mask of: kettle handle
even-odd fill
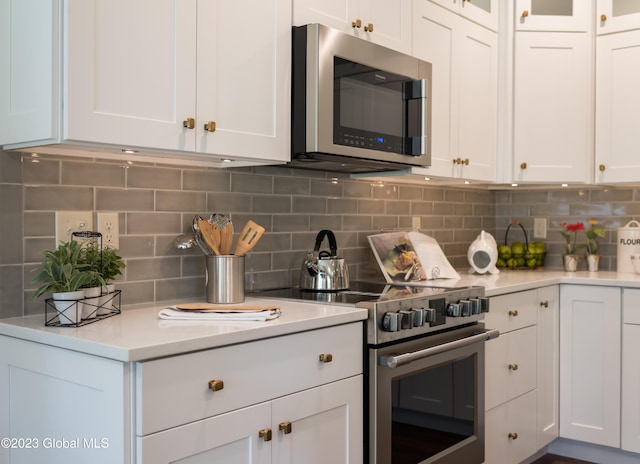
[[[335,236],[333,232],[329,230],[324,229],[319,232],[316,237],[314,249],[315,252],[319,252],[322,242],[325,236],[327,236],[329,242],[329,246],[331,253],[333,257],[337,256],[337,244]]]

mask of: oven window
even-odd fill
[[[464,358],[415,373],[392,382],[392,464],[415,464],[431,457],[472,436],[476,433],[474,422],[476,415],[476,385],[477,353]]]

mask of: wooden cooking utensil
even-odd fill
[[[212,251],[214,255],[220,255],[219,244],[220,240],[219,231],[211,224],[205,219],[200,218],[197,220],[200,233],[205,242]]]
[[[234,229],[233,224],[230,220],[226,225],[224,225],[220,231],[220,244],[219,248],[222,255],[229,255],[231,252],[233,239]]]
[[[237,242],[234,254],[237,256],[242,256],[255,247],[255,246],[265,231],[264,227],[259,225],[250,219],[244,227],[241,232]]]

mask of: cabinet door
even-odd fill
[[[19,445],[12,449],[6,446],[0,446],[0,463],[62,463],[75,464],[94,463],[98,464],[129,463],[128,452],[131,446],[127,425],[130,420],[126,412],[128,404],[127,371],[123,363],[107,359],[3,336],[0,340],[0,436],[22,440],[31,447]]]
[[[640,416],[640,355],[640,325],[624,324],[622,336],[623,340],[622,351],[622,412],[621,447],[623,450],[640,453],[640,423],[638,419]]]
[[[485,464],[518,464],[528,458],[536,452],[536,438],[535,421],[531,418],[535,416],[536,402],[536,392],[530,392],[486,413],[486,425]]]
[[[584,32],[590,30],[590,23],[592,15],[592,2],[581,0],[516,0],[515,13],[516,30],[541,31],[579,31]]]
[[[456,156],[464,160],[462,177],[475,180],[494,181],[496,177],[497,135],[497,72],[498,68],[497,35],[494,33],[467,21],[460,21],[460,32],[457,34],[458,46],[454,48],[454,64],[457,92],[454,96],[454,117],[457,121],[457,133],[453,136],[458,143]]]
[[[640,28],[640,3],[636,0],[598,0],[596,12],[596,29],[598,34],[603,34],[635,29]]]
[[[619,288],[567,285],[562,285],[560,299],[560,437],[568,438],[607,446],[620,447],[620,382],[621,374],[620,357],[621,300]]]
[[[430,167],[424,170],[426,175],[449,177],[461,177],[477,180],[495,181],[497,110],[497,38],[495,34],[425,0],[414,0],[414,55],[433,64],[432,87],[432,162]]]
[[[270,429],[271,421],[271,403],[260,404],[160,432],[143,437],[138,437],[136,464],[163,464],[176,463],[185,464],[230,463],[261,464],[271,462],[272,442],[259,436],[259,430]],[[271,430],[272,437],[276,431]]]
[[[623,321],[622,344],[622,395],[621,448],[627,451],[640,452],[640,406],[640,356],[637,356],[640,352],[640,290],[623,288]]]
[[[502,333],[504,333],[536,324],[538,308],[538,303],[537,292],[534,290],[525,291],[491,297],[490,302],[490,311],[485,316],[485,322],[486,326],[493,329],[497,329]]]
[[[59,51],[56,3],[49,0],[0,0],[0,28],[3,32],[0,36],[0,145],[17,143],[29,140],[39,140],[56,139],[58,135],[58,119],[55,112],[57,105],[57,94],[54,89],[58,88],[58,67],[55,57]]]
[[[362,376],[360,375],[274,400],[272,409],[274,441],[273,462],[281,464],[295,464],[299,463],[312,464],[360,464],[363,460],[363,404],[362,397],[363,385]]]
[[[373,30],[369,35],[370,40],[383,46],[409,54],[412,54],[412,36],[411,32],[412,22],[412,0],[361,0],[360,8],[362,20],[367,26],[370,22],[373,26]]]
[[[538,289],[537,349],[537,383],[536,387],[537,397],[537,449],[541,449],[555,439],[559,433],[559,322],[559,286],[551,286]]]
[[[190,44],[193,49],[197,46],[197,87],[195,79],[192,84],[197,90],[196,129],[196,151],[200,153],[211,153],[233,158],[237,156],[285,162],[290,159],[290,136],[291,28],[291,2],[286,0],[246,0],[227,2],[212,0],[198,0],[197,41]],[[206,130],[204,125],[210,122],[215,122],[215,131]]]
[[[537,352],[531,348],[536,346],[536,326],[501,334],[498,338],[486,342],[486,374],[485,409],[489,410],[536,388]]]
[[[640,30],[597,37],[596,102],[596,182],[636,182],[640,174],[640,160],[637,155],[637,123],[640,119],[640,91],[637,85],[640,79],[640,69],[637,65],[640,60]]]
[[[68,70],[63,87],[66,103],[64,107],[64,139],[110,144],[126,147],[144,147],[193,151],[195,147],[195,134],[182,126],[184,119],[195,116],[196,102],[196,0],[71,0],[65,3],[67,18],[65,34]]]
[[[494,31],[498,31],[498,0],[428,0],[459,14],[470,20],[475,22]]]
[[[591,141],[593,126],[592,94],[590,90],[592,85],[589,35],[581,33],[554,33],[516,32],[515,43],[514,97],[514,149],[513,180],[520,182],[584,182],[588,180],[590,161],[593,148]]]
[[[293,7],[293,24],[297,26],[314,23],[319,23],[369,41],[406,53],[411,54],[411,0],[295,0]],[[369,24],[373,25],[373,31],[369,30]]]

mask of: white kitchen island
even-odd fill
[[[106,463],[214,462],[225,459],[237,462],[310,462],[312,456],[330,457],[330,461],[358,464],[362,461],[362,322],[367,316],[367,311],[346,306],[247,299],[247,303],[278,305],[283,310],[279,318],[267,322],[161,321],[156,314],[163,306],[125,310],[119,315],[77,328],[44,326],[44,315],[11,318],[0,321],[0,463],[52,462],[79,463]]]

